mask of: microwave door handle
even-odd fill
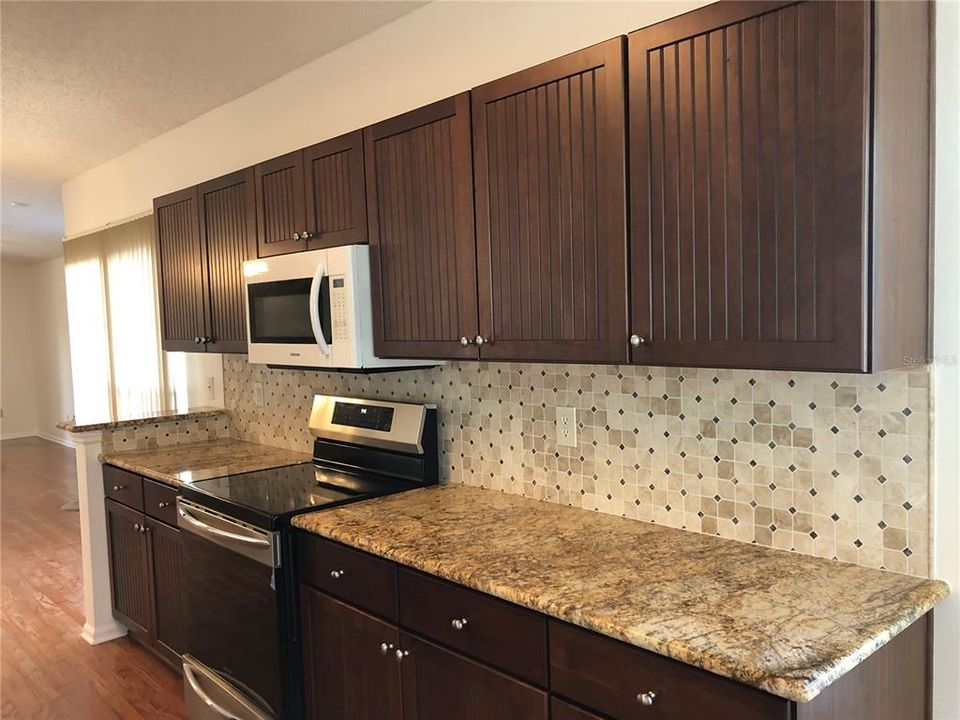
[[[321,323],[319,303],[320,299],[320,289],[323,277],[326,275],[326,263],[323,259],[318,265],[312,279],[310,290],[309,312],[312,329],[319,348],[325,356],[330,357],[330,349],[329,344],[324,335]]]

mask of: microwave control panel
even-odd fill
[[[333,341],[343,341],[348,340],[348,295],[345,276],[330,276],[330,297],[332,336]]]

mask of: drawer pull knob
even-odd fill
[[[162,501],[158,503],[158,508],[160,509],[164,509],[171,506],[172,503],[168,501]]]
[[[381,655],[386,656],[390,651],[394,649],[394,645],[385,642],[380,644],[379,648]]]
[[[123,485],[121,484],[119,485],[115,485],[113,486],[113,490],[114,492],[118,492],[127,489],[127,485]]]
[[[651,691],[647,691],[637,695],[637,700],[641,705],[646,706],[652,706],[656,698],[655,692]]]
[[[452,628],[457,631],[462,631],[466,626],[469,621],[465,618],[452,619],[451,624]]]
[[[345,571],[343,570],[332,570],[330,573],[330,577],[334,579],[338,579],[345,575]]]
[[[141,526],[140,524],[135,522],[133,525],[133,527],[137,532],[141,532]]]
[[[410,654],[409,651],[402,650],[398,648],[395,651],[395,657],[398,663],[402,662],[404,658]]]

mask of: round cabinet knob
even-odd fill
[[[301,239],[305,240],[310,238],[313,235],[308,231],[305,230],[301,232]]]
[[[330,577],[334,579],[338,579],[345,575],[345,571],[341,570],[332,570],[330,573]]]
[[[301,233],[295,232],[294,231],[292,238],[293,240],[298,241],[301,239],[300,234]]]
[[[395,647],[391,644],[385,642],[380,644],[379,649],[381,654],[385,656]]]
[[[395,657],[398,663],[403,661],[403,659],[409,655],[409,651],[402,650],[398,648],[395,651]]]
[[[461,345],[462,346],[466,347],[470,345],[471,341],[465,336],[462,336],[459,341]]]
[[[134,529],[139,532],[142,532],[140,524],[135,522],[133,525]]]
[[[200,344],[202,342],[202,338],[198,336],[195,336],[194,341],[196,344]]]
[[[637,700],[641,705],[646,706],[652,706],[656,698],[656,694],[652,691],[647,691],[637,695]]]
[[[127,487],[128,486],[120,484],[122,485],[115,485],[113,486],[113,490],[114,492],[118,492],[123,490],[127,488]]]
[[[641,336],[636,334],[632,334],[629,339],[630,347],[636,348],[645,343],[645,338]]]
[[[457,631],[462,631],[469,621],[465,618],[452,619],[451,624],[452,628]]]
[[[475,342],[477,346],[481,346],[487,341],[481,335],[477,335],[475,339]]]
[[[171,506],[172,503],[168,501],[163,501],[158,503],[158,508],[160,509],[164,509]]]

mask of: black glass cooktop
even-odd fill
[[[273,529],[285,524],[291,516],[303,512],[346,503],[408,489],[408,483],[370,473],[354,474],[308,463],[198,481],[181,485],[181,494],[188,498],[192,497],[207,506],[258,526]]]

